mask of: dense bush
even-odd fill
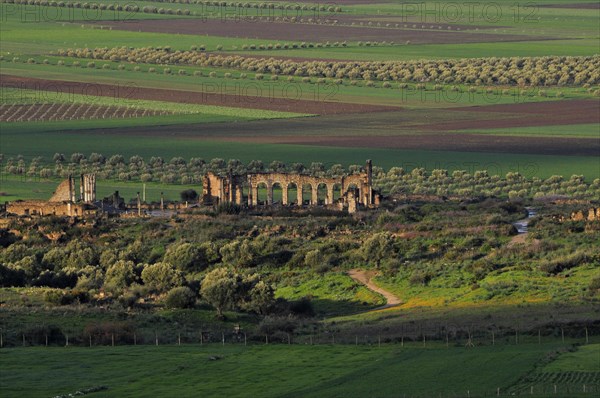
[[[179,286],[181,287],[176,287],[170,290],[167,295],[165,301],[165,305],[169,308],[192,308],[196,301],[196,294],[189,288],[185,286]]]

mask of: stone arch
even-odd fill
[[[330,203],[330,199],[328,196],[328,187],[326,183],[322,182],[321,182],[317,184],[317,205],[326,205]]]
[[[345,193],[353,192],[354,193],[356,198],[360,198],[360,191],[359,184],[353,182],[348,184],[347,188]]]
[[[239,204],[248,203],[246,204],[251,205],[250,201],[251,195],[251,186],[249,182],[245,181],[241,183],[236,187],[239,189],[237,200],[236,202]]]
[[[307,203],[309,204],[313,204],[313,185],[309,182],[304,182],[302,185],[302,190],[301,188],[302,194],[302,205]]]
[[[302,194],[301,190],[298,189],[299,184],[295,181],[292,181],[287,184],[286,190],[287,192],[287,204],[292,205],[301,205],[302,203]]]
[[[340,183],[334,183],[331,185],[332,199],[333,203],[334,203],[339,200],[342,196],[342,184]]]
[[[256,190],[256,203],[259,205],[264,205],[268,204],[268,194],[269,188],[266,182],[262,181],[260,181],[256,183],[255,192]]]
[[[287,201],[283,199],[283,192],[284,194],[283,184],[279,182],[273,182],[270,186],[269,191],[268,204],[283,203]]]

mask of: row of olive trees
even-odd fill
[[[135,48],[123,47],[109,48],[91,48],[58,50],[58,55],[81,58],[156,64],[177,64],[209,67],[226,67],[246,70],[252,72],[279,75],[347,79],[357,79],[369,81],[430,82],[450,84],[541,86],[573,86],[594,85],[600,83],[600,56],[562,57],[557,56],[537,57],[481,58],[454,60],[420,60],[365,62],[348,62],[302,61],[256,58],[233,55],[227,55],[200,53],[196,51],[174,51],[169,48]]]
[[[126,160],[122,155],[114,155],[108,158],[94,152],[88,157],[81,153],[74,153],[67,159],[64,154],[57,153],[53,157],[53,164],[44,163],[40,157],[32,159],[28,166],[22,156],[7,159],[4,169],[8,174],[35,176],[46,178],[54,176],[63,177],[80,172],[89,173],[94,172],[102,179],[139,180],[143,182],[160,181],[171,183],[197,183],[206,172],[211,172],[224,175],[229,173],[240,175],[250,172],[289,172],[323,177],[324,176],[337,177],[347,174],[355,174],[361,172],[361,166],[353,165],[347,169],[338,163],[328,168],[322,163],[314,162],[307,166],[301,163],[286,164],[280,161],[273,161],[266,166],[261,160],[254,160],[245,164],[237,159],[226,160],[217,158],[207,161],[201,158],[192,158],[188,161],[180,157],[175,157],[167,161],[160,157],[151,157],[147,163],[142,157],[135,155]]]

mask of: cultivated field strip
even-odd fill
[[[0,105],[0,121],[5,122],[24,122],[47,121],[82,120],[95,119],[108,119],[172,115],[171,111],[142,109],[123,106],[114,106],[98,105],[78,103],[51,103],[49,104],[4,104]]]

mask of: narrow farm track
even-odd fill
[[[367,312],[379,310],[397,306],[402,303],[400,299],[392,293],[386,290],[381,288],[373,283],[372,280],[376,273],[375,271],[368,271],[357,269],[353,269],[348,272],[349,276],[356,281],[364,285],[370,290],[383,296],[386,300],[386,304],[380,307],[367,311]]]

